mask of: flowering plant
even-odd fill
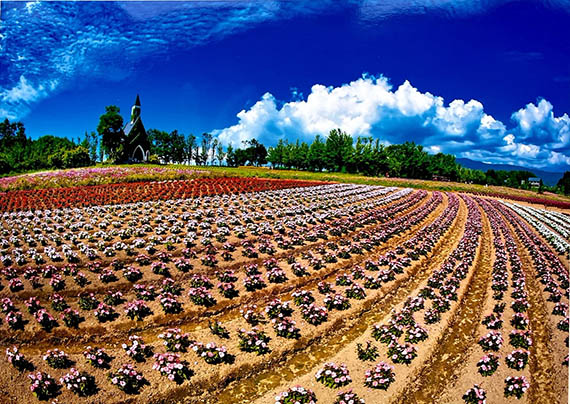
[[[503,322],[500,315],[497,315],[496,313],[492,313],[486,316],[485,316],[482,322],[483,324],[487,326],[488,329],[497,330],[501,328]]]
[[[499,357],[495,354],[491,353],[484,356],[477,362],[478,372],[483,376],[489,376],[493,374],[497,369],[499,365]]]
[[[268,344],[270,337],[263,332],[255,328],[250,331],[246,331],[244,328],[238,331],[239,344],[240,350],[247,352],[255,352],[259,355],[265,354],[270,351]]]
[[[317,400],[314,392],[310,390],[300,386],[297,386],[290,388],[286,391],[281,393],[275,397],[275,404],[315,404]]]
[[[37,398],[41,400],[46,400],[54,397],[58,395],[61,388],[53,378],[48,374],[44,372],[38,372],[36,373],[31,373],[27,376],[31,379],[31,384],[30,389]]]
[[[62,296],[56,293],[54,293],[51,297],[51,304],[53,309],[57,311],[62,311],[69,307],[69,306]]]
[[[106,353],[104,349],[87,346],[83,354],[86,359],[88,363],[97,368],[108,368],[112,358]]]
[[[526,366],[528,362],[529,355],[530,355],[529,351],[520,349],[512,352],[508,355],[505,361],[508,367],[517,370],[523,370]]]
[[[206,287],[202,286],[189,289],[189,295],[190,299],[194,304],[208,307],[212,306],[216,304],[216,300]]]
[[[441,314],[438,310],[434,309],[430,309],[425,312],[424,319],[427,324],[433,324],[439,322],[441,319]]]
[[[507,397],[514,396],[519,400],[522,396],[530,386],[530,385],[524,376],[514,377],[509,376],[505,380],[504,396]]]
[[[138,362],[143,362],[147,357],[151,356],[153,352],[151,346],[145,345],[141,337],[132,334],[129,338],[130,345],[125,343],[122,344],[122,348],[126,351],[127,355],[133,359]]]
[[[6,316],[6,321],[11,329],[23,329],[24,325],[24,322],[23,317],[21,312],[17,311],[10,311]]]
[[[509,335],[509,341],[512,346],[516,348],[521,348],[528,349],[532,344],[532,339],[529,331],[513,330]]]
[[[304,305],[308,305],[314,302],[315,300],[311,292],[306,290],[300,290],[299,291],[295,291],[292,295],[294,303],[298,306]]]
[[[261,276],[256,274],[257,275],[248,275],[243,281],[244,287],[245,287],[247,291],[254,291],[259,289],[263,289],[266,285],[263,280]]]
[[[192,350],[193,350],[209,364],[230,363],[233,361],[233,355],[229,354],[225,346],[218,347],[215,343],[211,342],[212,343],[203,344],[195,341],[192,345]]]
[[[354,284],[345,289],[345,294],[347,298],[353,298],[357,300],[361,300],[365,298],[366,297],[366,293],[364,288],[355,282]]]
[[[81,293],[79,296],[79,302],[78,300],[79,307],[83,310],[91,310],[95,309],[98,305],[99,303],[94,294],[92,293]]]
[[[143,277],[142,271],[139,269],[131,266],[127,266],[123,271],[123,275],[127,280],[131,282],[135,282],[139,280]]]
[[[359,359],[363,361],[372,361],[376,360],[379,355],[377,347],[373,345],[371,341],[367,341],[366,343],[366,347],[362,347],[364,346],[360,343],[357,343],[357,354]]]
[[[242,316],[248,324],[250,324],[254,326],[258,324],[259,323],[264,321],[264,318],[262,314],[256,312],[257,308],[257,305],[245,305],[241,310],[240,308],[240,312]]]
[[[125,313],[127,317],[133,320],[141,321],[147,316],[151,315],[152,313],[151,309],[147,305],[144,301],[140,300],[134,300],[136,301],[126,303]]]
[[[301,306],[301,313],[304,320],[311,324],[316,326],[326,321],[328,317],[328,313],[326,308],[322,306],[318,306],[313,303],[309,305],[305,305]]]
[[[329,293],[335,293],[333,289],[332,284],[329,283],[324,281],[320,281],[317,286],[319,293],[325,295]]]
[[[479,339],[478,343],[484,351],[498,351],[501,347],[503,343],[503,339],[501,333],[496,331],[492,331],[487,334]]]
[[[217,286],[221,294],[225,297],[231,299],[238,296],[239,295],[239,291],[235,288],[235,284],[233,283],[219,283]]]
[[[133,288],[138,299],[146,301],[152,301],[156,298],[156,293],[155,289],[153,285],[135,284]]]
[[[185,352],[187,348],[191,345],[191,341],[189,339],[189,333],[182,333],[181,328],[172,328],[165,331],[165,332],[158,335],[158,338],[163,339],[167,351],[172,352]]]
[[[512,302],[511,306],[513,310],[517,313],[521,313],[527,311],[529,307],[529,304],[527,300],[523,298],[519,299],[517,299]]]
[[[365,404],[365,403],[364,399],[359,398],[357,394],[352,392],[352,390],[348,390],[348,391],[338,393],[336,399],[333,403],[334,404]]]
[[[470,388],[462,397],[466,404],[485,404],[486,402],[486,394],[485,390],[484,390],[477,385],[474,385],[474,387]]]
[[[294,310],[289,306],[289,302],[284,303],[279,299],[275,299],[270,301],[268,305],[266,306],[265,311],[268,317],[272,319],[281,316],[289,316]]]
[[[159,300],[162,307],[165,313],[178,313],[182,311],[182,305],[176,298],[176,296],[170,293],[164,293],[159,296]]]
[[[395,363],[409,364],[417,357],[417,353],[416,348],[412,345],[408,343],[404,345],[400,344],[393,340],[388,347],[388,354],[391,358],[391,360]]]
[[[180,384],[184,382],[184,380],[189,380],[193,373],[188,366],[188,362],[180,360],[180,355],[172,353],[160,354],[156,353],[154,357],[156,361],[153,365],[153,369],[158,370],[161,374],[165,376],[170,380]]]
[[[14,367],[20,371],[27,370],[32,370],[33,366],[24,356],[24,355],[19,352],[18,348],[14,346],[12,349],[8,348],[6,350],[6,354],[8,362],[12,364]]]
[[[330,294],[325,296],[325,298],[323,302],[329,311],[335,309],[340,310],[345,310],[349,308],[350,306],[348,299],[343,296],[339,294],[334,294],[336,295],[332,296]]]
[[[365,386],[376,389],[380,389],[387,390],[391,383],[395,381],[394,367],[384,362],[380,362],[371,370],[367,370],[365,374]]]
[[[83,321],[83,319],[78,311],[71,308],[68,308],[64,310],[64,311],[61,315],[61,317],[66,326],[70,328],[74,328],[78,327],[79,323]]]
[[[48,350],[46,354],[43,356],[43,360],[46,361],[49,366],[55,369],[63,369],[67,368],[71,366],[72,362],[68,355],[64,351],[57,349]]]
[[[223,327],[221,323],[217,321],[213,322],[209,322],[209,328],[213,335],[216,335],[222,338],[229,338],[229,334],[228,330],[224,327]]]
[[[348,370],[345,364],[337,365],[331,362],[332,363],[326,363],[322,369],[318,370],[315,376],[316,380],[321,383],[328,387],[332,388],[336,388],[347,385],[352,381],[349,374]]]
[[[289,338],[296,339],[300,338],[300,329],[296,327],[296,322],[291,319],[287,317],[281,317],[272,319],[273,327],[277,335],[285,338]]]
[[[34,316],[36,320],[44,329],[48,331],[57,326],[57,323],[53,316],[44,309],[42,308],[35,313]]]
[[[94,313],[95,317],[101,322],[113,321],[118,315],[115,311],[113,307],[105,303],[100,303]]]
[[[524,330],[528,327],[529,323],[529,320],[527,316],[523,313],[515,313],[511,319],[510,323],[515,329],[520,330]]]
[[[79,372],[76,368],[71,368],[69,372],[60,378],[60,382],[70,390],[74,393],[82,397],[93,395],[97,392],[97,388],[94,377],[85,372]]]
[[[144,385],[148,383],[141,373],[138,372],[132,364],[124,364],[115,372],[110,372],[108,376],[112,384],[116,386],[121,390],[128,394],[137,394]]]
[[[428,334],[427,330],[416,323],[415,323],[407,327],[405,341],[410,343],[415,344],[428,338]]]
[[[123,294],[119,291],[108,291],[104,298],[104,303],[105,303],[111,306],[116,306],[122,303],[123,303],[124,299],[123,298]]]

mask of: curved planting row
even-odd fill
[[[166,200],[232,193],[257,192],[261,191],[311,186],[322,184],[322,182],[314,181],[228,177],[204,178],[185,180],[154,182],[140,182],[111,184],[77,187],[0,192],[0,211],[18,211],[34,209],[58,209],[70,207],[78,207],[147,201]]]
[[[511,194],[498,193],[490,192],[473,192],[473,194],[480,196],[490,197],[502,199],[507,199],[527,203],[546,206],[553,207],[561,209],[570,209],[570,202],[559,200],[551,199],[540,197],[533,197]]]
[[[519,215],[532,225],[549,243],[559,254],[563,254],[570,255],[570,228],[569,221],[565,222],[558,216],[547,211],[505,202],[502,202],[507,206],[515,211]],[[570,218],[565,219],[570,220]]]
[[[392,385],[402,385],[408,376],[405,370],[418,356],[416,346],[426,339],[428,331],[424,325],[424,320],[414,316],[415,312],[424,311],[425,297],[410,295],[427,276],[433,271],[440,260],[439,253],[459,244],[460,232],[451,236],[448,232],[459,210],[459,200],[454,194],[448,194],[450,200],[448,206],[436,220],[426,225],[414,236],[407,242],[401,244],[385,254],[376,262],[367,261],[366,269],[380,267],[385,262],[383,257],[399,254],[417,259],[401,278],[396,278],[397,288],[394,292],[380,290],[380,305],[371,308],[370,312],[359,318],[356,325],[333,342],[331,350],[327,346],[310,351],[310,356],[320,356],[332,351],[330,358],[337,367],[348,369],[353,380],[350,386],[360,389],[366,387],[366,392],[358,392],[360,399],[385,402],[386,398],[382,392]],[[319,385],[318,375],[323,368],[308,366],[302,366],[304,376],[299,376],[299,366],[295,374],[295,380],[305,386],[311,385],[311,389],[321,398],[329,396],[335,392],[326,382],[322,382],[325,387]],[[239,384],[220,397],[222,402],[226,402],[230,396],[236,397],[236,402],[247,402],[257,391],[245,389]],[[425,240],[427,244],[418,257],[418,240]],[[267,393],[259,398],[258,402],[262,403],[270,400],[273,393]],[[388,324],[382,325],[373,320],[383,319],[388,315]],[[272,376],[283,378],[281,369],[276,369]],[[391,308],[403,303],[403,308],[394,313]],[[338,396],[352,393],[338,389]],[[428,328],[437,327],[433,322]],[[282,380],[281,389],[287,380]],[[379,345],[374,339],[386,345]],[[433,255],[432,251],[437,251],[438,255]],[[358,362],[351,358],[357,356]],[[460,230],[465,223],[461,223]]]
[[[141,402],[217,403],[264,402],[467,402],[486,393],[494,401],[517,399],[512,391],[524,375],[530,386],[520,399],[527,402],[556,402],[554,391],[564,391],[561,351],[564,349],[564,334],[552,332],[557,327],[567,330],[567,270],[528,224],[500,202],[450,193],[335,184],[236,194],[235,193],[181,199],[3,213],[0,223],[0,259],[4,267],[0,281],[1,310],[4,313],[0,340],[6,352],[0,383],[9,387],[0,392],[0,401],[10,403],[30,397],[30,391],[41,400],[59,399],[62,403]],[[480,364],[486,349],[498,357],[499,368],[483,376]],[[555,389],[545,385],[545,371],[556,375]],[[491,333],[504,341],[496,352]],[[544,297],[539,282],[545,283],[549,294]],[[508,390],[505,379],[512,376],[513,389]],[[550,312],[561,313],[566,320],[559,321]],[[475,384],[482,388],[464,393]]]
[[[363,247],[344,248],[339,250],[338,245],[329,250],[332,246],[323,248],[314,258],[305,254],[300,263],[303,267],[305,263],[313,262],[317,267],[326,266],[332,263],[337,259],[347,259],[353,254],[357,254],[364,249],[372,249],[376,245],[392,237],[400,232],[412,223],[420,222],[426,215],[440,204],[442,199],[440,194],[436,194],[430,203],[425,204],[421,209],[413,208],[416,204],[427,196],[425,192],[415,193],[409,197],[405,195],[411,195],[409,191],[399,192],[400,195],[395,197],[389,196],[382,203],[378,204],[367,202],[367,208],[378,211],[379,215],[361,214],[353,216],[353,221],[335,222],[335,227],[331,227],[327,230],[321,229],[323,238],[328,238],[331,236],[325,235],[330,231],[331,235],[340,229],[342,234],[349,234],[352,230],[369,225],[373,225],[379,222],[393,223],[386,227],[376,235],[367,233],[366,231],[360,233],[358,240]],[[83,296],[78,301],[78,309],[74,308],[76,302],[65,301],[65,299],[52,298],[50,303],[60,309],[67,305],[72,307],[64,308],[62,314],[66,316],[63,322],[68,323],[72,327],[76,324],[72,313],[82,310],[93,311],[93,315],[102,323],[108,324],[109,322],[114,323],[116,320],[117,311],[114,309],[114,305],[123,300],[125,296],[112,296],[109,294],[103,303],[100,300],[96,306],[95,300],[98,300],[98,296]],[[199,271],[192,271],[187,274],[191,276],[189,280],[192,287],[189,291],[189,297],[194,303],[198,307],[203,304],[207,306],[209,290],[208,280],[196,273],[196,277],[190,273]],[[27,299],[26,310],[31,313],[40,326],[44,327],[47,332],[53,324],[49,316],[49,311],[42,307],[42,304],[32,299]],[[151,305],[147,302],[140,302],[135,300],[130,303],[124,303],[125,314],[136,320],[142,318],[148,313],[147,307]],[[175,282],[168,281],[162,285],[163,293],[167,296],[163,296],[160,303],[167,307],[176,307],[176,303],[178,290]],[[391,219],[391,218],[397,210],[391,205],[393,200],[398,204],[404,213],[408,210],[416,212],[412,216],[408,217],[404,221]],[[278,263],[267,260],[264,266],[267,268],[267,279],[271,282],[271,277],[276,276],[275,280],[278,282],[279,274],[277,268]],[[304,277],[303,272],[309,272],[310,268],[299,268],[291,263],[291,273],[299,273],[294,276],[300,279]],[[17,312],[11,307],[16,305],[6,302],[6,312],[9,314]],[[63,267],[57,267],[55,272],[60,272],[62,277],[73,276],[71,272],[67,275],[60,271],[65,271],[65,266]],[[14,273],[18,275],[19,271],[5,271],[5,273],[12,281]],[[384,214],[382,206],[383,204],[387,206],[389,213],[388,215]],[[329,251],[339,252],[339,258],[335,258]],[[227,277],[231,278],[231,274],[225,273],[220,273],[219,276]],[[311,241],[312,236],[303,241],[303,244]],[[363,187],[359,187],[360,194],[364,190],[369,188]],[[140,290],[141,296],[146,296],[145,292]],[[349,211],[349,214],[353,214],[357,211]],[[53,268],[49,268],[47,272],[55,270]],[[212,326],[213,330],[217,330],[216,326]],[[249,271],[245,266],[243,271]],[[103,282],[99,276],[98,282]],[[57,273],[47,274],[49,275],[57,275]],[[105,274],[102,270],[99,275]],[[232,283],[232,280],[228,280],[227,283]],[[170,360],[162,357],[159,359]],[[403,202],[399,201],[403,196]],[[185,273],[183,277],[188,279]],[[111,281],[110,284],[112,284],[117,281]],[[76,362],[75,356],[72,360]],[[284,248],[284,253],[288,250]],[[100,380],[97,376],[95,380]],[[197,346],[198,350],[202,349]],[[170,297],[166,295],[170,293]],[[87,332],[91,331],[87,328]]]

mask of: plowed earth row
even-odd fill
[[[384,203],[373,204],[399,191],[394,189],[384,195],[375,195],[373,187],[362,187],[362,199],[345,200],[344,214],[307,225],[304,235],[323,227],[343,229],[340,234],[327,233],[326,239],[306,240],[300,245],[253,257],[240,256],[242,240],[230,235],[227,241],[239,246],[231,261],[220,260],[213,268],[202,265],[200,259],[204,252],[196,247],[198,256],[191,259],[193,268],[187,273],[177,272],[170,261],[171,278],[185,289],[179,299],[184,305],[180,314],[164,314],[157,300],[147,302],[153,314],[140,322],[125,318],[121,305],[117,307],[118,319],[100,324],[89,311],[79,310],[85,319],[76,330],[62,324],[50,331],[43,330],[27,312],[24,302],[35,295],[47,309],[53,292],[48,286],[11,293],[4,279],[0,297],[9,297],[29,321],[22,330],[14,331],[4,322],[0,328],[0,349],[16,345],[38,371],[46,371],[57,380],[69,370],[51,368],[41,359],[48,349],[60,348],[68,353],[75,367],[94,376],[99,390],[92,396],[80,397],[63,388],[58,400],[68,403],[253,403],[274,403],[276,395],[295,385],[301,385],[314,391],[319,403],[334,403],[337,392],[351,389],[368,403],[463,403],[462,396],[474,383],[483,386],[489,395],[489,402],[568,403],[567,368],[562,365],[566,349],[565,334],[555,328],[560,318],[551,315],[555,303],[548,301],[539,281],[529,247],[515,230],[522,231],[521,225],[494,205],[477,198],[449,193],[415,191]],[[492,228],[488,214],[494,211],[515,241],[526,280],[529,327],[533,340],[528,368],[520,372],[510,371],[503,361],[509,352],[507,331],[503,331],[505,344],[501,351],[502,360],[498,373],[485,379],[477,373],[476,363],[483,354],[477,344],[479,337],[488,331],[480,322],[493,308],[492,274],[496,256],[493,240],[504,240],[508,236]],[[433,286],[434,279],[448,264],[457,278],[449,308],[441,313],[440,320],[429,324],[424,317],[432,305],[432,298],[425,298],[425,306],[413,313],[414,322],[427,330],[428,338],[414,345],[417,356],[408,364],[393,364],[387,345],[374,339],[374,327],[389,324],[391,318],[408,307],[411,297],[419,297]],[[207,364],[190,349],[180,354],[194,373],[189,380],[177,385],[152,368],[153,357],[136,364],[121,346],[132,335],[138,335],[157,353],[165,352],[159,333],[176,326],[192,341],[222,345],[235,357],[234,362],[214,365]],[[300,330],[299,338],[284,338],[277,335],[267,315],[256,327],[270,336],[268,352],[262,355],[240,351],[238,335],[240,329],[252,330],[240,312],[251,305],[258,314],[275,298],[289,303],[293,311],[289,316]],[[365,285],[365,275],[374,278],[386,272],[394,276],[380,282],[377,288],[365,287],[363,299],[348,298],[350,306],[344,310],[329,309],[327,321],[315,326],[308,323],[301,315],[301,308],[293,302],[293,292],[306,291],[311,293],[317,306],[324,306],[326,296],[318,291],[323,282],[329,282],[336,292],[344,296],[349,286],[338,285],[338,280],[346,275],[356,284]],[[149,383],[136,394],[126,394],[112,385],[107,376],[109,369],[96,369],[86,363],[82,353],[87,345],[104,348],[112,357],[110,371],[125,363],[133,363]],[[131,283],[121,277],[108,285],[100,282],[96,273],[88,272],[83,261],[79,265],[89,278],[90,284],[80,289],[66,276],[67,288],[59,292],[73,308],[78,308],[77,294],[81,291],[92,293],[101,301],[108,290],[121,291],[127,301],[136,299]],[[19,372],[0,357],[0,403],[33,402],[26,371]],[[274,265],[284,270],[287,279],[281,283],[266,282],[266,288],[249,293],[242,284],[248,264],[257,264],[264,274],[264,265],[269,258],[275,259]],[[352,381],[344,388],[332,389],[315,380],[315,374],[328,362],[347,365]],[[198,306],[189,301],[187,292],[194,274],[208,275],[214,286],[211,291],[217,301],[209,307]],[[365,387],[365,372],[380,360],[394,366],[395,380],[385,391]],[[504,375],[527,375],[531,386],[521,400],[503,397]],[[311,256],[325,258],[355,244],[365,244],[376,234],[383,237],[360,253],[354,252],[314,270]],[[238,296],[232,299],[224,298],[217,290],[216,274],[228,270],[236,272]],[[357,359],[357,346],[368,341],[378,348],[377,360],[368,362]],[[143,267],[144,284],[160,289],[164,277],[155,274]],[[216,320],[229,331],[230,339],[213,335],[207,325]],[[509,330],[510,309],[512,286],[505,294],[504,330]],[[307,276],[295,276],[290,262],[294,261],[307,268]],[[181,244],[175,244],[171,258],[183,257]],[[433,241],[418,255],[415,250],[433,235]],[[117,258],[134,265],[133,257],[119,254]],[[174,208],[173,214],[182,215],[189,207]],[[258,243],[260,238],[249,234],[245,239]],[[305,206],[311,203],[309,195],[299,203]],[[102,258],[103,267],[111,264],[111,258]],[[463,253],[470,242],[472,246],[469,254]],[[129,216],[119,219],[125,227]],[[561,301],[568,304],[567,290]],[[213,242],[220,250],[222,243]]]

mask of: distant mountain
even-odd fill
[[[550,172],[528,167],[504,164],[491,164],[473,160],[466,158],[456,158],[457,163],[466,168],[475,169],[485,171],[492,169],[495,170],[499,170],[512,171],[521,170],[533,172],[536,176],[542,179],[545,185],[552,186],[556,185],[559,180],[563,176],[563,172]]]

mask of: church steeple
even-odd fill
[[[131,122],[134,122],[140,115],[141,109],[141,105],[139,96],[138,93],[134,104],[131,111]]]

